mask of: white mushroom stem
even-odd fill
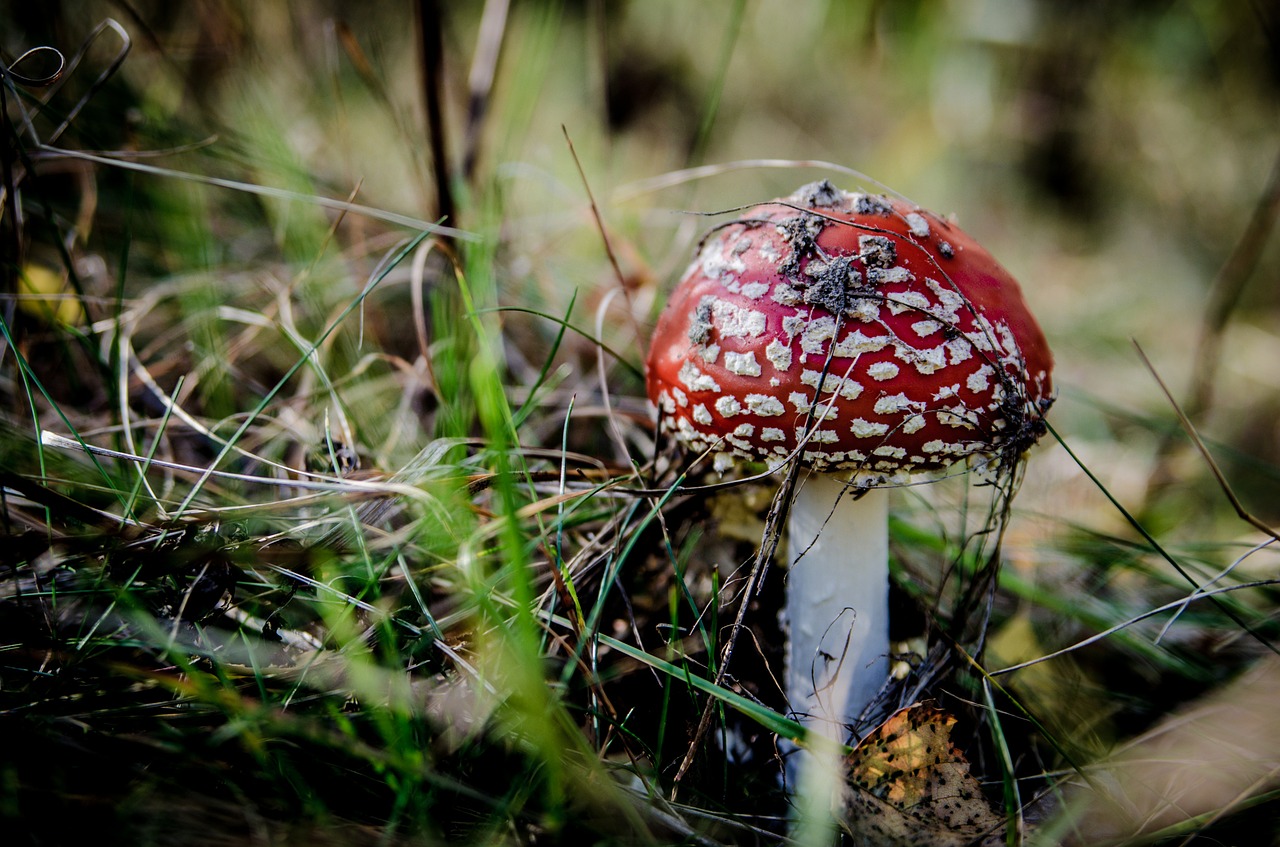
[[[786,607],[789,631],[787,686],[790,709],[810,729],[836,740],[845,740],[847,724],[853,724],[889,676],[888,543],[888,492],[873,489],[857,500],[844,481],[832,475],[810,473],[799,481],[790,512],[788,529],[789,569],[787,576]]]

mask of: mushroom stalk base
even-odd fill
[[[872,489],[860,498],[836,476],[812,473],[802,480],[791,507],[788,527],[789,559],[786,607],[789,630],[787,685],[791,711],[811,729],[836,740],[845,740],[847,724],[854,724],[888,678],[888,492]]]

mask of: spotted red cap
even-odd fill
[[[899,199],[841,191],[825,181],[804,186],[790,197],[762,205],[713,231],[673,294],[656,327],[647,364],[648,394],[659,408],[660,428],[696,450],[713,450],[717,470],[725,470],[737,455],[780,465],[801,445],[799,460],[817,470],[851,470],[862,485],[939,475],[961,460],[1014,460],[1043,433],[1042,416],[1052,402],[1052,354],[1013,277],[959,227]]]

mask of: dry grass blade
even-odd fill
[[[1197,590],[1196,596],[1204,596],[1229,619],[1268,650],[1280,656],[1280,648],[1264,635],[1246,622],[1233,610],[1225,606],[1216,599],[1215,592],[1201,593],[1203,586],[1178,558],[1174,556],[1144,527],[1142,523],[1121,504],[1055,430],[1052,425],[1048,425],[1048,430],[1071,458],[1103,493],[1111,504],[1131,527],[1147,542],[1156,553],[1176,571],[1181,578]]]
[[[77,159],[114,168],[134,171],[150,175],[198,183],[280,200],[308,204],[340,212],[355,214],[405,227],[417,232],[428,233],[463,241],[475,240],[476,235],[456,228],[370,206],[314,195],[308,195],[264,185],[157,167],[123,157],[107,156],[45,145],[38,148],[38,154],[49,157]]]
[[[42,87],[51,85],[61,78],[66,67],[66,59],[62,52],[51,46],[43,45],[28,49],[3,68],[4,76],[18,85],[29,87]],[[42,57],[51,57],[54,61],[53,67],[43,71],[37,77],[17,72],[18,67],[27,62],[37,62]]]
[[[468,180],[474,179],[480,154],[481,139],[489,106],[489,102],[500,58],[506,29],[510,0],[486,0],[477,36],[477,40],[468,79],[468,98],[466,127],[464,140],[463,173]]]
[[[1011,673],[1066,655],[1101,641],[1137,623],[1165,612],[1183,609],[1189,602],[1200,599],[1213,600],[1217,597],[1239,591],[1271,587],[1280,584],[1280,578],[1254,581],[1210,590],[1199,589],[1193,594],[1151,609],[1062,649],[1018,664],[987,672],[993,677]]]
[[[1181,426],[1205,462],[1223,494],[1239,518],[1261,532],[1276,540],[1280,540],[1280,534],[1275,530],[1246,510],[1185,412],[1172,395],[1167,386],[1139,344],[1135,339],[1133,345],[1148,371],[1155,380],[1178,418]],[[1280,178],[1280,163],[1276,173]]]
[[[74,55],[68,60],[65,74],[61,74],[58,81],[43,98],[47,102],[54,96],[59,85],[73,73],[91,47],[99,37],[109,30],[120,39],[120,45],[112,59],[89,86],[85,92],[67,113],[60,124],[53,130],[44,143],[51,145],[55,144],[93,97],[121,67],[132,49],[132,40],[128,33],[118,22],[111,18],[106,18],[94,28]]]
[[[619,203],[633,201],[643,196],[683,185],[688,183],[742,170],[757,169],[798,170],[809,169],[826,170],[850,176],[862,183],[874,186],[885,193],[899,197],[903,197],[891,188],[862,172],[844,165],[828,161],[807,159],[775,159],[761,158],[703,165],[669,172],[656,177],[651,177],[621,186],[614,193],[614,200]]]
[[[637,339],[642,337],[634,309],[631,292],[612,245],[600,211],[586,175],[566,126],[561,125],[561,130],[589,201],[589,206],[618,287],[622,293],[626,303],[628,316]]]

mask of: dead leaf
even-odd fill
[[[890,847],[925,844],[935,847],[962,847],[966,845],[996,847],[1005,843],[1005,820],[989,804],[961,751],[950,742],[950,733],[957,719],[934,705],[918,703],[897,712],[856,747],[847,759],[848,779],[840,822],[856,843]]]

